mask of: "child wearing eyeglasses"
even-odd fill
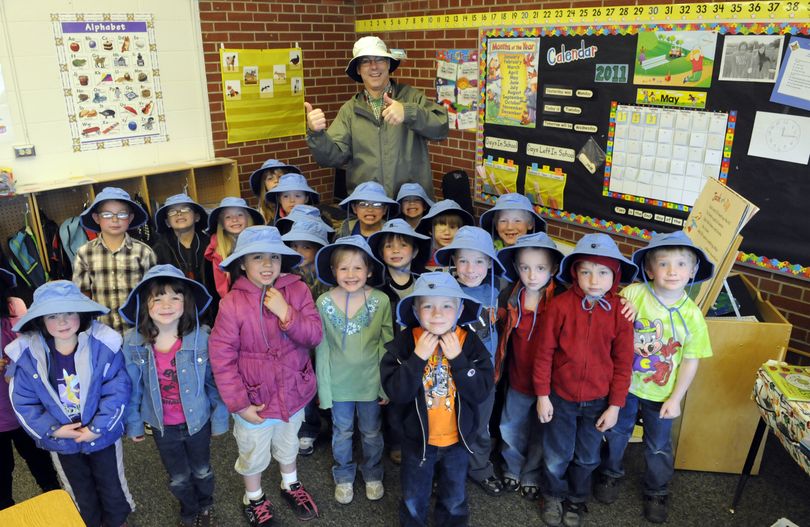
[[[211,262],[205,258],[205,251],[210,242],[210,237],[203,232],[207,223],[208,215],[204,208],[185,193],[169,196],[155,214],[155,223],[159,238],[152,248],[155,253],[158,264],[168,264],[178,268],[188,278],[202,284],[213,298],[212,306],[217,306],[220,298],[216,291]],[[215,308],[208,310],[202,318],[203,322],[213,322],[216,312]]]
[[[360,183],[351,194],[338,205],[347,212],[347,217],[338,230],[337,238],[352,235],[359,235],[366,239],[372,234],[381,230],[384,223],[388,218],[396,216],[399,210],[399,203],[387,196],[382,185],[374,181]]]
[[[127,327],[117,311],[124,303],[129,293],[141,279],[146,271],[156,263],[156,255],[149,246],[129,236],[127,231],[142,226],[147,220],[147,214],[123,189],[106,186],[95,198],[93,202],[80,216],[82,226],[88,230],[99,233],[98,237],[85,243],[77,252],[73,267],[72,281],[91,299],[109,308],[109,312],[99,317],[99,321],[122,333]]]

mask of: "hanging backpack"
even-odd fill
[[[67,256],[69,262],[71,266],[75,260],[76,254],[81,246],[85,244],[89,239],[87,232],[82,226],[80,216],[74,216],[64,221],[59,228],[59,235],[62,247]]]
[[[44,268],[40,259],[38,247],[35,239],[29,227],[25,226],[8,239],[8,243],[10,254],[10,265],[22,282],[34,289],[42,285],[48,281],[48,275]]]
[[[41,209],[40,212],[40,217],[42,221],[43,239],[43,247],[50,271],[50,277],[53,279],[65,279],[70,280],[72,275],[72,265],[64,251],[59,234],[59,225],[48,217]]]

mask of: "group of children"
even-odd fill
[[[316,207],[319,197],[296,168],[271,159],[250,176],[250,186],[261,201],[261,213],[239,198],[227,197],[209,214],[185,194],[170,197],[154,216],[162,236],[153,249],[126,234],[146,220],[146,213],[121,189],[105,188],[81,216],[83,226],[100,234],[77,252],[73,282],[55,281],[39,287],[27,312],[8,293],[14,276],[4,272],[0,314],[6,358],[0,364],[9,383],[8,398],[0,394],[0,438],[3,463],[1,506],[12,505],[8,458],[12,440],[44,491],[57,486],[52,466],[35,446],[48,451],[88,526],[124,526],[134,505],[124,478],[120,438],[125,434],[138,443],[151,432],[180,508],[179,526],[214,525],[210,437],[228,431],[230,413],[239,454],[234,468],[244,479],[243,509],[251,526],[270,526],[275,511],[261,485],[262,474],[275,458],[281,473],[280,494],[301,521],[318,517],[317,504],[298,478],[296,458],[313,452],[325,409],[331,411],[334,499],[343,505],[353,501],[357,465],[351,452],[356,421],[362,445],[360,471],[369,501],[384,496],[382,459],[386,442],[391,459],[401,464],[400,524],[427,525],[431,493],[436,492],[435,524],[466,525],[469,516],[465,483],[469,477],[493,497],[515,490],[530,501],[542,497],[542,520],[548,525],[580,526],[589,494],[608,504],[617,498],[624,452],[639,413],[643,418],[645,450],[644,513],[650,521],[665,522],[673,464],[670,429],[701,358],[712,355],[704,322],[686,290],[712,275],[712,263],[681,231],[656,237],[628,261],[607,234],[585,235],[565,257],[545,232],[545,223],[522,194],[502,195],[476,226],[473,216],[450,199],[433,203],[419,184],[404,184],[394,200],[375,182],[361,183],[340,205],[348,216],[335,232]],[[499,428],[503,464],[496,476],[490,422]],[[631,283],[640,269],[643,281],[619,291],[619,285]]]

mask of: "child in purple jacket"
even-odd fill
[[[240,233],[234,252],[220,264],[235,280],[230,291],[221,301],[218,315],[209,339],[209,356],[216,383],[223,401],[234,415],[234,431],[239,453],[234,469],[243,476],[246,490],[243,500],[244,511],[252,527],[270,526],[273,520],[272,506],[261,488],[261,476],[273,457],[279,463],[281,474],[281,496],[288,502],[299,519],[308,520],[318,516],[317,506],[297,477],[296,459],[299,448],[298,432],[304,417],[304,408],[316,393],[316,380],[309,353],[320,341],[322,336],[321,321],[308,287],[297,275],[288,272],[301,261],[301,256],[285,245],[276,227],[253,226]]]

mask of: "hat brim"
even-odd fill
[[[172,275],[156,275],[146,280],[141,281],[129,294],[124,304],[118,311],[123,320],[129,324],[134,325],[137,314],[138,306],[138,297],[145,287],[154,280],[161,278],[169,278],[181,281],[191,288],[195,301],[197,313],[201,314],[206,311],[212,301],[212,297],[208,292],[203,285],[189,278]]]
[[[280,189],[277,187],[265,193],[264,198],[266,202],[276,203],[278,198],[280,198],[280,194],[286,192],[291,192],[300,191],[306,193],[309,198],[309,205],[316,205],[320,203],[320,196],[315,190],[307,190],[299,188]]]
[[[249,185],[253,193],[257,197],[262,197],[263,194],[261,185],[264,172],[271,170],[281,169],[282,170],[293,171],[300,174],[300,169],[293,165],[279,165],[279,166],[259,168],[250,175],[249,180]]]
[[[491,259],[493,264],[493,269],[496,269],[495,276],[501,277],[505,273],[505,269],[501,263],[497,258],[497,254],[493,251],[492,253],[487,252],[480,249],[469,246],[454,245],[455,241],[449,245],[437,250],[434,255],[434,258],[439,265],[443,267],[449,267],[453,256],[456,250],[463,249],[473,250],[483,253]]]
[[[379,231],[372,234],[368,239],[368,243],[374,256],[385,265],[382,251],[380,246],[385,234],[389,234],[398,235],[412,239],[417,250],[417,255],[411,260],[411,272],[421,272],[430,258],[431,248],[432,241],[430,237],[414,232],[408,233],[397,231]]]
[[[17,321],[12,330],[16,332],[21,332],[30,330],[29,323],[35,319],[43,316],[60,313],[94,313],[97,315],[101,315],[109,313],[110,309],[98,303],[83,295],[82,294],[80,299],[77,295],[64,297],[46,302],[34,303],[25,314]]]
[[[195,229],[200,230],[205,229],[208,223],[208,214],[202,206],[194,202],[180,202],[169,205],[165,205],[158,209],[155,214],[155,226],[158,233],[165,233],[171,231],[171,227],[167,224],[168,216],[167,217],[168,208],[177,205],[187,205],[191,207],[195,213],[199,215],[199,219],[195,223]]]
[[[641,248],[634,252],[632,256],[632,260],[638,268],[638,273],[646,273],[644,259],[647,253],[654,249],[669,247],[681,247],[691,249],[697,258],[698,269],[692,282],[699,283],[709,279],[714,275],[714,265],[709,259],[705,252],[693,245],[679,244],[663,244],[659,246]]]
[[[564,258],[564,254],[558,249],[546,246],[538,245],[534,246],[528,245],[515,245],[502,248],[497,254],[497,259],[504,269],[504,277],[514,283],[520,280],[519,274],[515,265],[515,260],[518,250],[523,249],[543,249],[554,253],[556,257],[555,265],[559,265]]]
[[[224,208],[230,208],[232,207],[243,208],[248,211],[249,214],[253,220],[255,226],[261,226],[265,225],[265,219],[259,211],[250,207],[238,206],[228,206],[215,208],[208,217],[208,226],[207,230],[209,234],[214,234],[217,232],[217,228],[219,215]]]
[[[361,196],[355,197],[350,195],[339,203],[338,206],[348,214],[352,214],[351,207],[352,202],[366,201],[379,202],[386,204],[388,207],[388,217],[391,218],[398,216],[400,211],[399,203],[386,196],[382,197],[378,196],[374,197],[367,197]]]
[[[619,257],[602,254],[580,252],[578,253],[572,253],[564,257],[560,265],[560,269],[557,275],[558,280],[567,284],[573,284],[573,277],[571,273],[571,267],[575,259],[590,256],[600,256],[613,259],[619,262],[621,275],[619,281],[621,284],[630,284],[635,278],[638,271],[637,265],[623,256]]]
[[[357,71],[357,61],[361,58],[368,55],[361,55],[350,60],[345,70],[348,76],[353,80],[359,83],[363,82],[362,78]],[[380,54],[375,56],[382,56],[389,59],[389,74],[394,72],[399,66],[401,61],[397,59],[393,58],[393,56],[389,54]]]
[[[432,232],[432,220],[436,217],[444,214],[453,213],[461,216],[465,226],[475,226],[475,221],[473,215],[462,209],[451,208],[439,211],[432,215],[423,216],[417,226],[416,231],[421,234],[431,236]]]
[[[236,261],[240,258],[249,254],[266,253],[278,254],[282,256],[282,264],[281,266],[282,272],[288,272],[299,264],[302,259],[301,255],[292,249],[282,243],[270,245],[265,242],[247,243],[236,250],[219,264],[220,269],[225,270]]]
[[[316,273],[319,281],[326,285],[333,287],[337,285],[335,277],[331,267],[331,261],[332,253],[338,248],[354,248],[365,252],[363,248],[355,245],[339,243],[335,243],[322,247],[315,256]],[[372,263],[371,275],[367,281],[367,285],[377,287],[383,285],[383,269],[384,265],[375,257],[373,253],[368,253]]]
[[[536,211],[519,208],[491,208],[484,212],[479,219],[480,227],[490,233],[495,234],[493,222],[497,212],[507,210],[524,210],[530,213],[535,221],[535,225],[531,232],[547,231],[546,230],[547,223]]]
[[[119,201],[127,203],[130,206],[133,218],[129,225],[128,230],[136,229],[142,226],[148,221],[148,217],[146,213],[140,205],[134,201],[116,197],[116,198],[105,199],[94,204],[88,209],[84,211],[80,214],[81,225],[86,229],[96,233],[101,232],[100,225],[93,219],[93,215],[100,204],[106,201]]]
[[[328,245],[328,240],[322,239],[311,233],[307,232],[296,232],[290,231],[282,236],[282,241],[287,242],[308,242],[324,246]]]
[[[463,296],[459,296],[458,292],[448,289],[446,290],[440,288],[432,290],[430,296],[445,296],[455,298],[459,298],[463,304],[462,310],[456,322],[456,325],[462,325],[470,323],[477,320],[481,309],[481,305],[474,298],[462,293]],[[414,303],[416,298],[422,296],[428,296],[421,293],[414,292],[400,300],[397,306],[397,322],[400,326],[411,327],[420,324],[415,315],[413,309]]]

